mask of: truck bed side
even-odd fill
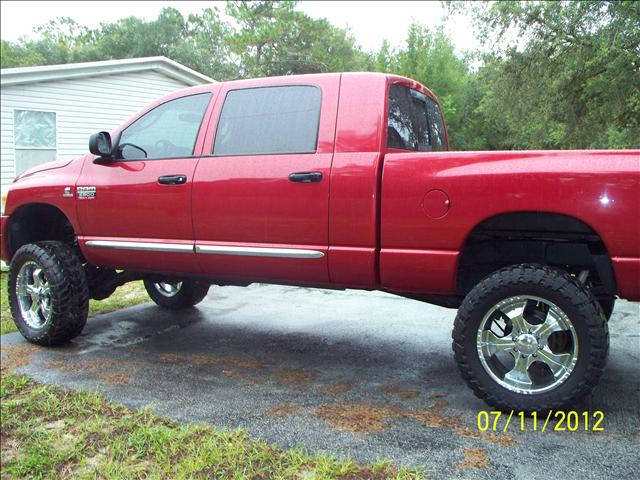
[[[457,267],[460,254],[471,231],[483,221],[510,212],[544,212],[572,217],[586,224],[602,239],[615,271],[619,295],[632,300],[640,300],[640,231],[636,222],[640,217],[640,151],[568,151],[397,153],[385,155],[382,186],[380,275],[382,287],[394,291],[447,294],[455,292]],[[441,192],[435,195],[427,196],[428,192]],[[445,208],[437,202],[448,203]]]

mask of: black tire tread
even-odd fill
[[[614,310],[616,301],[615,297],[608,297],[606,298],[602,298],[598,299],[598,302],[602,308],[605,316],[609,321]]]
[[[144,280],[144,285],[150,298],[159,306],[165,308],[173,310],[180,310],[192,307],[201,302],[206,296],[210,288],[209,284],[196,281],[183,281],[182,285],[178,293],[173,297],[166,297],[157,292],[153,281],[149,280]]]
[[[482,385],[475,376],[469,362],[468,354],[464,347],[468,335],[474,335],[467,326],[472,313],[483,299],[514,283],[535,285],[552,290],[571,300],[573,304],[581,313],[582,319],[587,322],[588,334],[591,347],[587,353],[589,357],[587,370],[583,377],[571,391],[544,404],[536,405],[537,411],[557,409],[580,402],[587,396],[597,384],[603,373],[608,353],[609,344],[608,323],[600,305],[594,296],[574,277],[562,270],[542,265],[522,264],[504,268],[483,279],[466,297],[458,312],[452,334],[454,356],[462,377],[475,395],[490,405],[503,410],[532,411],[531,404],[526,402],[507,402],[496,393]]]
[[[63,344],[79,335],[85,326],[88,314],[89,302],[89,292],[85,275],[81,262],[70,246],[60,242],[52,241],[44,241],[22,246],[14,255],[9,274],[9,297],[10,309],[16,325],[20,332],[31,342],[39,345],[50,346]],[[53,309],[52,318],[49,326],[36,334],[26,328],[20,321],[16,321],[20,316],[15,290],[16,277],[21,264],[21,258],[26,256],[34,258],[47,270],[47,279],[51,287],[54,299],[52,303]]]

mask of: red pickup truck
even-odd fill
[[[90,154],[76,160],[47,163],[21,174],[11,186],[2,218],[2,259],[11,263],[8,283],[11,312],[20,331],[31,343],[56,345],[78,336],[85,325],[89,298],[104,299],[125,282],[142,278],[150,296],[159,306],[174,309],[191,307],[203,299],[212,285],[241,285],[264,282],[335,288],[377,289],[459,310],[453,332],[453,351],[463,377],[477,395],[498,408],[529,410],[556,408],[577,402],[591,391],[603,373],[609,345],[607,324],[616,296],[640,301],[640,151],[551,151],[449,152],[447,133],[438,101],[424,85],[400,76],[369,73],[344,73],[253,79],[187,88],[156,101],[111,134],[102,131],[90,137]]]

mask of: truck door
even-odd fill
[[[151,109],[135,120],[121,132],[117,157],[114,161],[102,162],[87,158],[76,187],[77,207],[83,236],[79,238],[82,251],[90,263],[116,268],[163,272],[192,273],[198,271],[195,260],[193,229],[191,217],[191,195],[193,175],[202,146],[203,136],[198,135],[212,97],[211,91],[172,99]]]
[[[208,155],[202,157],[197,167],[193,189],[193,217],[197,254],[203,273],[223,279],[321,283],[327,282],[329,186],[340,75],[278,79],[276,84],[261,80],[227,84],[222,90],[213,115],[205,146]]]

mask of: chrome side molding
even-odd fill
[[[195,248],[196,253],[214,254],[221,255],[249,256],[283,258],[299,258],[303,259],[318,258],[324,257],[324,253],[316,250],[280,248],[254,247],[219,246],[205,245],[196,245]]]
[[[281,258],[294,258],[305,259],[320,258],[324,257],[324,252],[316,250],[284,248],[207,245],[182,244],[172,243],[143,242],[125,241],[99,240],[90,240],[86,242],[86,246],[94,248],[160,252],[183,253],[194,253],[218,255],[245,256]]]
[[[86,242],[86,246],[95,248],[128,250],[162,252],[171,252],[192,253],[194,252],[194,248],[193,244],[158,243],[154,242],[113,241],[98,240],[91,240]]]

